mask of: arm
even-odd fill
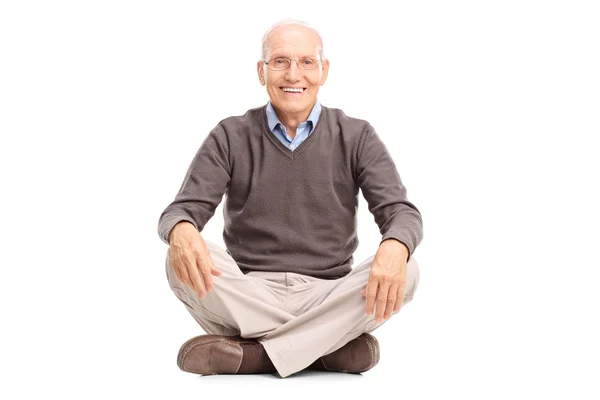
[[[414,204],[408,201],[406,189],[402,182],[393,160],[386,147],[369,123],[367,124],[359,142],[358,158],[356,174],[358,184],[383,237],[379,245],[388,239],[394,239],[405,245],[408,252],[407,261],[423,238],[423,232],[422,219],[420,213]]]
[[[201,145],[190,165],[180,188],[174,200],[161,214],[158,224],[158,234],[162,241],[168,244],[170,243],[170,234],[174,226],[180,222],[185,221],[190,222],[200,233],[214,213],[229,185],[231,174],[229,159],[229,148],[226,135],[221,127],[217,126],[210,132]]]

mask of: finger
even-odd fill
[[[199,263],[200,264],[198,268],[202,276],[207,293],[212,291],[213,285],[212,277],[211,272],[212,268],[210,266],[206,266]]]
[[[181,262],[177,262],[177,271],[178,269],[180,276],[181,274],[181,281],[188,285],[189,286],[193,287],[193,285],[191,281],[186,267]]]
[[[171,248],[170,249],[169,258],[173,269],[178,279],[186,285],[191,286],[191,282],[189,281],[189,277],[186,270],[185,266],[177,253]]]
[[[400,285],[399,283],[395,283],[390,286],[390,288],[388,294],[386,310],[384,315],[384,319],[386,319],[386,320],[390,318],[396,305],[398,293],[398,289]]]
[[[405,290],[404,289],[404,285],[401,284],[398,289],[398,295],[396,303],[394,307],[394,312],[398,312],[401,308],[403,304]]]
[[[382,322],[387,303],[387,299],[389,291],[390,283],[388,282],[383,282],[379,287],[377,294],[376,303],[377,310],[376,311],[376,318],[377,322]]]
[[[178,267],[175,261],[173,256],[174,254],[173,250],[170,246],[168,254],[168,262],[169,264],[176,276],[179,281],[183,281],[183,279]]]
[[[374,314],[375,301],[377,294],[378,281],[374,278],[370,277],[367,285],[366,294],[366,313],[370,315]]]
[[[367,288],[363,289],[360,293],[362,297],[365,297],[366,295],[366,289]]]
[[[174,272],[176,276],[179,281],[183,281],[183,279],[180,270],[173,265],[173,263],[171,263],[171,267]]]
[[[218,269],[217,268],[214,264],[211,267],[211,271],[212,275],[219,276],[222,274],[222,271]]]
[[[205,298],[206,296],[205,290],[201,280],[200,274],[196,265],[195,261],[192,263],[190,263],[190,267],[188,271],[190,278],[193,283],[194,290],[196,291],[201,299]]]

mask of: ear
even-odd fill
[[[259,80],[262,86],[265,86],[266,82],[265,83],[265,78],[264,71],[265,73],[264,66],[264,62],[262,61],[258,61],[257,64],[257,71]]]
[[[321,70],[320,85],[323,86],[327,78],[330,64],[328,59],[325,59],[321,64]]]

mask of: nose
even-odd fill
[[[299,68],[296,60],[292,60],[290,64],[290,65],[286,71],[286,79],[291,82],[297,82],[300,78],[301,72]]]

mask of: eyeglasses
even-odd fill
[[[308,70],[312,70],[317,68],[321,60],[318,60],[306,57],[302,58],[296,58],[292,59],[283,57],[278,57],[268,61],[264,59],[264,63],[272,70],[284,70],[290,67],[292,60],[296,62],[297,66],[301,69]]]

